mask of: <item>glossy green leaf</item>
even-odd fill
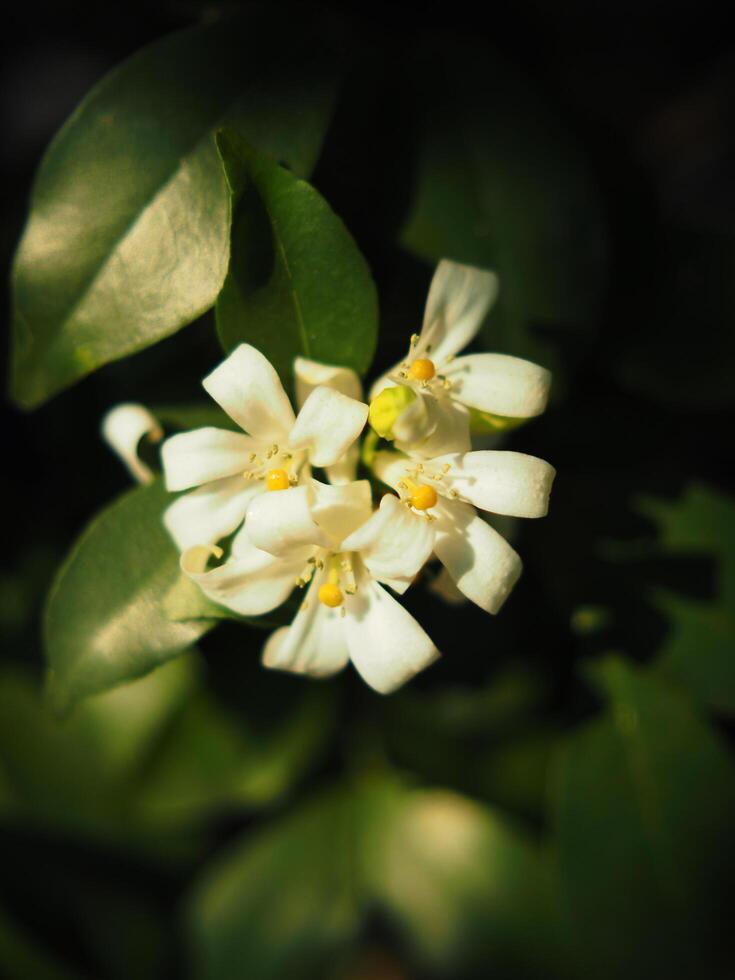
[[[161,522],[161,514],[169,498],[158,481],[126,493],[94,519],[80,537],[60,571],[49,595],[45,624],[49,692],[56,705],[63,710],[81,698],[98,693],[141,676],[190,647],[209,627],[209,622],[173,622],[164,615],[163,600],[179,574],[178,555]]]
[[[229,273],[216,305],[218,331],[224,348],[228,352],[243,341],[254,344],[268,357],[283,378],[291,378],[293,357],[301,355],[330,364],[345,365],[363,374],[369,366],[375,349],[378,316],[376,290],[368,267],[349,231],[318,192],[310,185],[254,149],[230,130],[218,135],[218,145],[235,203]]]
[[[731,841],[735,810],[735,768],[724,746],[680,692],[619,659],[609,659],[597,672],[611,703],[601,718],[573,733],[559,753],[555,800],[560,881],[574,941],[593,977],[620,978],[719,976],[720,955],[731,943],[729,903],[734,865]]]
[[[86,700],[71,717],[61,721],[53,715],[34,677],[26,669],[6,667],[0,675],[0,772],[7,773],[5,811],[22,822],[32,821],[56,827],[123,835],[134,828],[128,823],[132,809],[131,785],[147,764],[159,738],[191,695],[197,673],[196,662],[189,657],[181,657],[146,677]]]
[[[543,98],[493,48],[464,41],[459,49],[444,41],[422,50],[411,66],[423,109],[419,117],[419,145],[415,199],[402,234],[403,242],[413,253],[433,264],[445,257],[496,270],[500,278],[500,295],[487,321],[483,339],[489,349],[537,359],[550,366],[551,351],[533,331],[538,327],[585,328],[598,311],[604,279],[605,243],[600,202],[582,156]]]
[[[205,688],[191,698],[169,728],[137,789],[135,808],[140,818],[147,826],[158,827],[188,825],[224,810],[259,809],[269,806],[283,797],[295,782],[301,779],[322,753],[334,731],[335,707],[333,688],[312,685],[304,688],[303,695],[286,714],[267,726],[256,726],[246,712],[239,713],[219,703]],[[242,652],[248,656],[256,653],[256,648]]]
[[[640,509],[660,526],[661,542],[668,556],[692,557],[712,561],[715,593],[711,598],[688,598],[661,588],[655,590],[654,601],[669,617],[669,629],[658,657],[657,668],[661,673],[681,681],[704,703],[714,709],[731,713],[735,712],[735,502],[705,486],[693,484],[680,501],[670,502],[648,498],[640,504]]]
[[[264,979],[286,976],[316,977],[355,936],[371,910],[378,909],[408,941],[421,961],[435,969],[465,969],[492,961],[495,976],[525,976],[542,965],[544,977],[557,977],[558,949],[553,936],[549,865],[542,851],[488,810],[447,791],[411,791],[390,778],[374,776],[355,786],[343,786],[326,793],[259,835],[245,837],[208,869],[190,904],[196,980],[220,980],[240,973]]]
[[[492,962],[494,975],[501,977],[564,977],[561,938],[555,917],[551,865],[545,850],[493,810],[447,790],[406,792],[393,806],[388,821],[372,813],[363,858],[368,877],[369,893],[388,913],[408,939],[421,960],[451,977],[453,968],[479,969]]]
[[[338,950],[352,940],[359,927],[359,899],[353,880],[355,827],[358,817],[351,794],[339,789],[294,812],[291,817],[254,836],[248,835],[227,850],[208,868],[191,901],[189,918],[193,943],[191,976],[196,980],[229,980],[237,974],[267,980],[314,978]]]
[[[175,332],[212,306],[224,280],[229,258],[230,199],[214,144],[214,130],[228,124],[299,173],[308,173],[320,148],[333,98],[332,62],[319,45],[306,45],[297,25],[285,33],[282,21],[264,13],[211,24],[163,38],[132,56],[91,91],[53,141],[40,168],[32,194],[30,218],[19,247],[14,270],[14,341],[12,395],[21,406],[32,407],[104,364],[138,351]],[[313,22],[306,35],[319,30]]]

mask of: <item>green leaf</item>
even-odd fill
[[[218,332],[224,348],[228,352],[245,340],[259,348],[272,361],[282,378],[291,378],[293,358],[299,354],[322,362],[346,366],[364,374],[371,362],[376,342],[378,312],[376,291],[368,266],[344,224],[314,188],[251,147],[230,130],[218,134],[218,145],[235,203],[230,268],[216,307]]]
[[[606,251],[600,201],[581,154],[540,95],[490,47],[465,41],[458,48],[445,40],[420,52],[411,66],[421,102],[417,183],[414,202],[401,238],[410,251],[433,264],[445,257],[496,270],[500,278],[500,296],[488,319],[483,338],[491,349],[551,364],[551,350],[532,331],[540,325],[582,330],[597,313],[603,284]]]
[[[715,567],[715,595],[710,599],[697,599],[680,596],[660,587],[653,592],[654,601],[670,620],[670,629],[658,656],[657,667],[661,674],[679,680],[706,705],[720,711],[735,713],[735,502],[706,487],[695,484],[690,486],[681,500],[673,503],[647,498],[638,507],[659,525],[662,543],[667,556],[710,557]]]
[[[7,810],[23,822],[44,823],[56,829],[65,828],[126,836],[135,827],[129,823],[131,804],[131,785],[146,766],[159,738],[191,694],[197,673],[196,664],[189,656],[170,662],[151,675],[86,700],[71,717],[59,722],[42,698],[36,681],[26,669],[6,667],[0,675],[0,770],[6,773]],[[19,732],[33,734],[20,739]]]
[[[196,980],[223,980],[239,974],[260,978],[325,976],[324,969],[354,939],[370,911],[377,909],[392,920],[425,964],[442,969],[492,962],[497,976],[557,975],[548,861],[541,850],[491,811],[447,791],[412,791],[385,776],[371,776],[359,785],[335,787],[260,834],[245,837],[208,869],[189,904]]]
[[[568,976],[560,972],[563,954],[554,913],[551,865],[544,847],[535,843],[496,812],[448,790],[406,792],[394,806],[389,821],[372,814],[363,860],[369,876],[369,891],[402,930],[423,962],[453,977],[452,967],[475,967],[482,976],[482,968],[492,961],[494,975],[502,977]]]
[[[229,980],[238,975],[267,980],[319,976],[318,967],[329,962],[335,951],[346,945],[356,935],[359,923],[358,899],[352,883],[356,813],[352,796],[341,789],[324,795],[258,835],[248,836],[228,849],[208,868],[191,901],[189,916],[193,943],[192,970],[193,980]]]
[[[49,595],[45,618],[45,629],[49,692],[56,706],[63,711],[79,699],[106,690],[143,675],[189,647],[211,626],[210,622],[171,622],[164,613],[163,600],[179,574],[178,555],[162,525],[161,514],[169,498],[159,481],[129,491],[95,518],[82,534],[60,571]]]
[[[229,809],[239,812],[244,808],[257,809],[271,805],[282,797],[297,780],[301,780],[321,754],[334,731],[335,705],[332,688],[312,685],[304,688],[302,696],[284,716],[263,729],[254,725],[246,712],[239,713],[218,703],[208,689],[200,690],[186,705],[167,732],[137,789],[136,811],[147,826],[155,827],[189,824]],[[262,674],[252,686],[262,690]]]
[[[555,802],[560,880],[573,934],[592,976],[616,978],[717,976],[718,954],[731,946],[731,924],[728,912],[734,868],[731,840],[735,809],[735,770],[725,749],[679,691],[613,657],[597,671],[611,701],[605,715],[574,733],[559,752]]]
[[[306,175],[320,150],[333,99],[332,60],[313,39],[319,25],[285,34],[281,17],[260,13],[241,19],[210,24],[169,36],[140,51],[107,76],[88,95],[50,145],[33,188],[30,217],[16,256],[14,271],[14,347],[11,389],[13,398],[24,407],[33,407],[102,365],[145,348],[178,330],[212,306],[226,276],[229,253],[230,198],[214,144],[213,132],[225,124],[247,135],[250,141]]]

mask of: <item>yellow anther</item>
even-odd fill
[[[427,358],[418,358],[412,362],[410,369],[411,377],[416,380],[425,382],[431,380],[436,374],[434,362]]]
[[[415,333],[411,335],[410,341],[411,347],[415,347],[418,343],[420,339],[420,338],[419,334]]]
[[[321,585],[318,590],[317,596],[319,601],[323,604],[331,608],[339,607],[343,601],[343,595],[341,590],[337,584],[327,582]]]
[[[283,469],[271,469],[266,474],[265,480],[266,484],[266,489],[270,491],[284,490],[288,488],[290,484],[288,473]]]
[[[437,502],[437,494],[433,487],[426,485],[418,485],[412,494],[410,500],[412,506],[418,510],[427,510],[435,506]]]

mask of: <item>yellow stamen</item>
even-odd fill
[[[435,506],[437,502],[437,494],[433,487],[426,485],[417,485],[410,498],[411,505],[418,510],[427,510]]]
[[[330,582],[321,585],[318,590],[317,596],[319,601],[323,604],[331,608],[336,608],[342,605],[343,599],[343,595],[339,586]]]
[[[436,373],[435,365],[429,358],[418,358],[412,362],[410,369],[410,374],[413,379],[419,381],[426,382],[432,379]]]
[[[270,491],[284,490],[288,488],[290,484],[288,473],[283,469],[271,469],[266,474],[265,480],[266,484],[266,489]]]

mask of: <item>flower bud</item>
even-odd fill
[[[371,427],[381,438],[390,440],[394,438],[392,430],[396,421],[405,408],[415,400],[416,394],[410,387],[403,385],[396,385],[391,387],[387,387],[370,402],[368,421]]]

